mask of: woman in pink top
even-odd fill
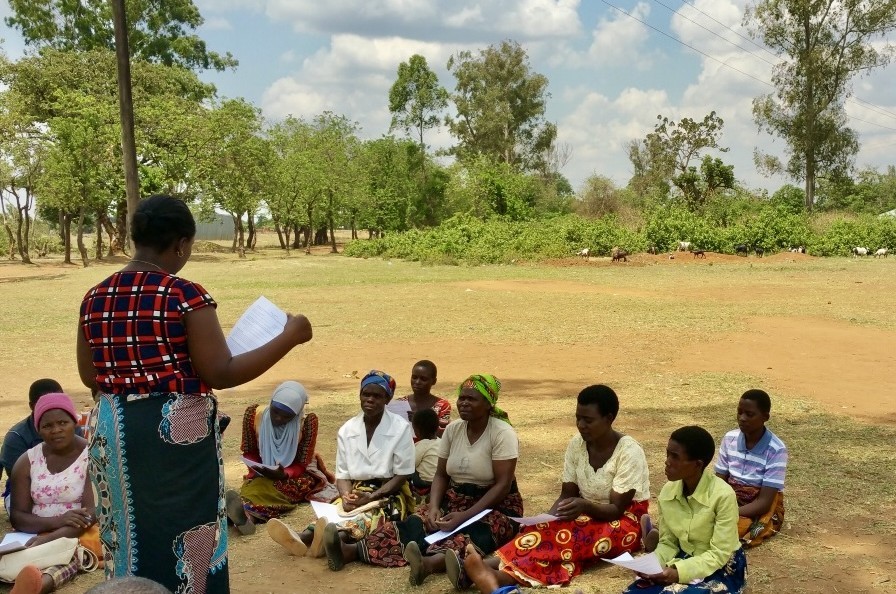
[[[70,398],[63,393],[46,394],[37,402],[33,413],[35,425],[44,442],[30,449],[18,459],[13,468],[11,480],[12,497],[10,522],[17,531],[37,534],[27,546],[39,545],[61,537],[80,538],[95,522],[94,497],[88,481],[86,440],[75,434],[78,415]],[[80,567],[77,553],[69,563],[41,570],[34,566],[26,566],[18,575],[13,591],[17,594],[35,594],[51,592],[75,578]]]

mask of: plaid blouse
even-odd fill
[[[102,391],[114,394],[168,392],[187,394],[203,394],[211,391],[194,370],[190,359],[183,317],[185,313],[208,306],[216,307],[215,301],[200,285],[165,273],[146,271],[125,271],[114,274],[90,290],[83,299],[80,311],[80,328],[92,349],[94,366],[97,372],[97,383]]]

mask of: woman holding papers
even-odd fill
[[[216,401],[211,389],[237,386],[261,375],[297,345],[312,339],[312,328],[305,316],[288,316],[282,332],[266,344],[237,356],[231,354],[217,317],[215,300],[200,285],[175,276],[190,259],[196,228],[192,214],[182,201],[166,196],[154,196],[140,202],[131,220],[131,237],[135,246],[133,258],[120,270],[91,289],[82,301],[77,339],[77,364],[82,382],[97,394],[98,404],[90,435],[90,475],[99,497],[96,503],[102,540],[107,549],[106,576],[138,575],[159,582],[172,591],[228,593],[227,528],[223,493],[224,484]]]
[[[335,478],[328,474],[319,455],[315,453],[319,418],[313,413],[302,415],[309,398],[305,389],[299,382],[287,381],[276,387],[269,406],[250,405],[244,414],[241,452],[249,469],[239,493],[231,489],[225,493],[227,515],[241,534],[255,533],[255,521],[264,522],[288,513],[315,494],[331,485]]]
[[[43,396],[36,404],[33,413],[34,423],[43,441],[23,454],[14,465],[11,478],[12,502],[9,521],[17,531],[38,535],[28,540],[28,546],[35,546],[61,538],[81,538],[95,523],[94,496],[87,477],[87,441],[74,433],[79,415],[74,404],[66,394],[52,393]],[[42,570],[33,565],[26,566],[19,572],[13,591],[19,594],[38,594],[51,592],[74,579],[81,567],[77,551],[69,563],[50,567]]]
[[[418,586],[429,574],[446,572],[446,552],[451,550],[462,556],[468,543],[484,553],[490,553],[513,537],[518,526],[509,516],[521,516],[523,509],[522,500],[516,485],[515,472],[518,455],[518,440],[505,412],[497,406],[500,382],[492,375],[472,375],[459,386],[457,405],[460,419],[448,425],[441,440],[437,470],[433,480],[429,503],[403,522],[384,522],[356,545],[349,546],[336,542],[325,542],[332,567],[340,568],[345,562],[357,560],[384,567],[410,566],[410,583]],[[425,535],[437,532],[440,537],[428,542]]]
[[[662,518],[656,555],[663,570],[656,574],[644,575],[625,590],[625,594],[709,594],[740,594],[745,587],[746,559],[738,535],[739,510],[735,493],[725,481],[715,475],[710,465],[715,452],[715,442],[706,430],[697,426],[686,426],[673,432],[667,446],[665,473],[669,481],[662,489],[657,499]]]
[[[566,585],[576,576],[602,558],[613,557],[640,548],[640,517],[648,512],[649,474],[645,454],[636,440],[615,430],[612,425],[618,414],[619,406],[617,394],[605,385],[593,385],[582,390],[577,398],[576,421],[578,433],[570,442],[566,451],[562,476],[561,493],[548,513],[557,519],[523,528],[517,537],[497,550],[494,558],[481,561],[475,557],[464,563],[450,551],[448,557],[449,576],[456,588],[469,586],[464,570],[482,591],[490,591],[499,586],[520,585],[537,587]]]

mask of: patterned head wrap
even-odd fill
[[[393,397],[396,386],[395,380],[389,375],[384,372],[377,370],[371,370],[362,380],[360,386],[361,389],[368,385],[376,385],[382,387],[386,392],[390,399]]]
[[[508,417],[507,413],[497,406],[498,397],[501,387],[501,383],[495,376],[488,374],[475,374],[468,377],[458,388],[457,393],[459,396],[462,389],[467,388],[473,388],[479,393],[491,404],[492,408],[489,415],[511,424]]]

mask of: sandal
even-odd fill
[[[267,524],[267,531],[273,540],[285,548],[290,555],[297,556],[304,556],[307,552],[307,547],[301,540],[298,534],[280,520],[275,518],[270,520]]]
[[[312,541],[307,551],[305,556],[313,558],[320,558],[325,556],[324,543],[325,530],[328,523],[327,518],[323,517],[316,520],[314,527]]]
[[[345,563],[342,551],[342,541],[336,524],[330,523],[325,526],[323,540],[329,569],[333,571],[339,571],[343,569]]]
[[[409,582],[411,586],[420,586],[426,578],[425,568],[422,555],[419,546],[416,542],[412,541],[405,546],[403,554],[404,559],[408,562],[410,569]]]

